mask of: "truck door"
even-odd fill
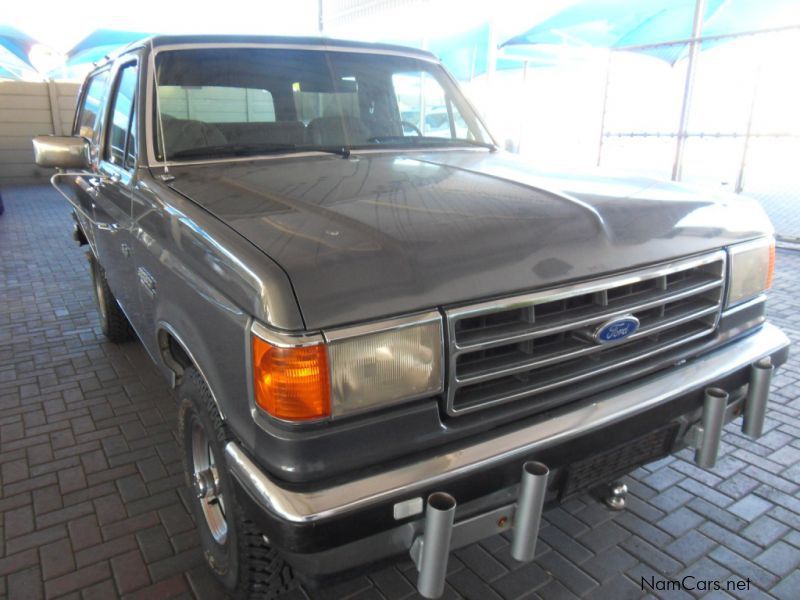
[[[138,61],[134,58],[127,62],[122,62],[116,69],[103,136],[99,166],[100,178],[92,182],[96,188],[94,213],[95,217],[99,261],[104,268],[111,291],[135,328],[138,297],[131,230],[131,206],[132,188],[135,183],[136,151],[136,141],[135,116],[137,111],[136,100]]]
[[[90,76],[82,88],[73,128],[73,135],[78,135],[87,139],[90,143],[92,164],[96,165],[99,158],[100,136],[106,101],[110,70],[106,68]],[[76,176],[71,185],[64,185],[62,189],[67,193],[71,193],[79,208],[75,213],[83,231],[94,253],[97,254],[96,233],[94,226],[94,204],[97,191],[97,179],[83,176]]]

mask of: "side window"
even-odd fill
[[[109,122],[107,142],[105,148],[105,159],[113,164],[122,166],[126,163],[130,164],[130,158],[126,161],[126,154],[135,156],[135,149],[126,147],[129,141],[135,143],[135,137],[129,136],[133,121],[137,74],[137,65],[133,63],[123,67],[119,72],[112,102]]]
[[[95,137],[99,130],[99,120],[109,74],[108,69],[92,77],[88,84],[80,107],[76,124],[76,129],[73,133],[81,136],[93,141],[97,141]]]

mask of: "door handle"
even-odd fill
[[[121,247],[122,254],[126,257],[130,257],[132,254],[132,247],[126,243],[122,243],[120,247]]]
[[[97,222],[97,228],[101,230],[111,232],[109,233],[114,233],[118,230],[118,226],[116,224],[112,223]]]

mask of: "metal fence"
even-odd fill
[[[759,199],[772,219],[780,238],[800,242],[800,110],[800,81],[796,76],[796,58],[800,53],[800,27],[788,27],[778,30],[745,33],[713,38],[698,38],[694,80],[690,88],[688,117],[683,132],[679,126],[686,84],[687,60],[678,60],[673,66],[666,61],[654,61],[652,55],[675,56],[678,45],[685,45],[686,41],[653,45],[644,49],[650,56],[645,58],[632,52],[612,51],[609,61],[597,163],[604,167],[642,170],[692,183],[715,185]]]

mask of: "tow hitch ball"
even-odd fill
[[[452,544],[456,500],[448,493],[439,492],[429,495],[426,507],[424,530],[415,559],[419,573],[417,587],[421,596],[431,599],[439,598],[443,594],[449,554],[453,547],[459,547],[462,541],[457,545]],[[531,461],[523,464],[519,496],[514,510],[511,552],[512,557],[521,562],[533,561],[544,502],[549,470],[544,464]]]

